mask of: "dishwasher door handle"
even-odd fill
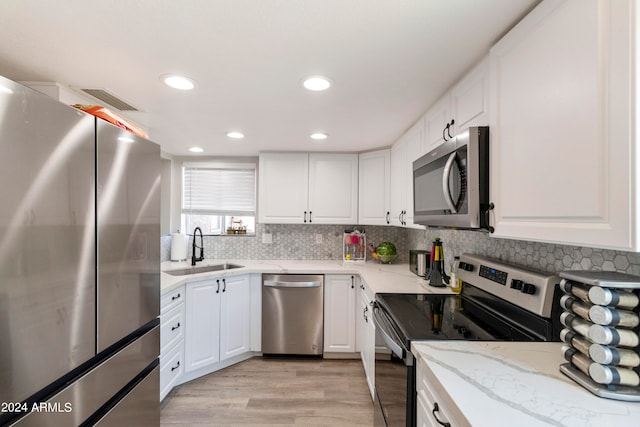
[[[263,281],[263,285],[269,287],[295,288],[305,288],[320,287],[322,282],[311,281],[303,282],[298,282],[276,281]]]

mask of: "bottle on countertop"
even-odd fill
[[[589,327],[588,334],[588,338],[592,341],[598,344],[609,345],[618,345],[632,348],[637,347],[640,343],[640,338],[637,333],[631,330],[614,328],[612,327],[595,324]]]
[[[640,366],[640,354],[633,350],[608,346],[597,344],[592,344],[589,348],[589,357],[595,362],[607,365],[619,365],[629,367],[636,367]]]
[[[589,299],[595,304],[615,307],[625,309],[633,309],[640,304],[640,298],[634,293],[622,290],[616,290],[594,286],[588,290]]]
[[[567,294],[571,294],[579,298],[585,302],[593,302],[589,298],[589,287],[566,279],[562,279],[559,286],[561,290]]]
[[[575,349],[569,346],[563,346],[561,350],[564,358],[581,371],[586,375],[589,375],[589,370],[592,363],[590,359],[586,356],[579,352]]]
[[[458,279],[457,275],[459,267],[460,260],[460,256],[454,256],[453,262],[451,266],[449,282],[451,289],[454,293],[460,293],[462,288],[462,283],[461,279]]]
[[[592,363],[589,367],[589,376],[598,383],[609,385],[620,385],[636,387],[640,384],[640,376],[634,370],[630,369],[606,365],[602,365],[597,363]]]
[[[430,264],[429,271],[427,277],[430,286],[437,287],[445,287],[448,280],[448,276],[446,276],[444,269],[444,257],[442,243],[440,238],[435,238],[432,245]]]
[[[591,305],[586,303],[585,302],[570,295],[566,294],[561,297],[560,302],[560,306],[566,310],[570,311],[586,320],[591,321],[591,318],[589,317]]]
[[[634,328],[640,324],[640,316],[632,311],[622,310],[618,310],[608,307],[598,305],[594,305],[589,310],[589,317],[595,324],[617,326],[628,328]]]
[[[565,326],[572,329],[580,334],[585,337],[589,337],[589,329],[592,324],[589,322],[580,318],[571,312],[565,311],[560,316],[560,322]]]
[[[583,354],[587,356],[589,355],[589,350],[592,344],[590,341],[579,334],[570,329],[566,328],[560,332],[560,339],[564,342],[570,345],[579,351]]]

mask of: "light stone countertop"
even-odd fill
[[[451,293],[450,288],[437,288],[428,286],[428,282],[412,273],[408,264],[381,264],[372,262],[360,263],[344,263],[338,260],[243,260],[221,259],[206,259],[195,266],[200,267],[225,263],[232,263],[242,265],[242,268],[178,276],[169,275],[165,271],[192,267],[189,261],[181,262],[164,261],[161,265],[161,294],[168,292],[185,283],[240,274],[257,273],[280,274],[357,274],[363,279],[374,293],[415,293],[419,294],[436,293]]]
[[[507,425],[521,427],[528,426],[615,427],[640,426],[640,403],[624,402],[597,397],[558,371],[560,365],[565,362],[561,354],[562,343],[471,342],[467,341],[431,341],[412,343],[412,351],[416,357],[422,358],[472,427]]]

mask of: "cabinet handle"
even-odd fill
[[[367,313],[368,311],[368,306],[365,306],[364,310],[363,311],[363,316],[366,323],[368,323]]]
[[[304,223],[308,222],[307,221],[307,211],[304,211]]]
[[[309,211],[309,223],[313,222],[312,221],[312,211]]]
[[[432,412],[433,416],[438,423],[439,424],[446,427],[451,427],[451,424],[448,422],[443,422],[439,420],[437,414],[436,416],[436,412],[439,412],[439,407],[437,402],[435,402],[434,405]]]
[[[452,127],[455,122],[453,118],[449,124],[448,124],[447,128],[447,132],[449,136],[449,139],[453,138],[450,132],[451,127]]]
[[[443,140],[446,142],[447,140],[445,132],[448,128],[449,126],[448,122],[447,125],[443,128],[442,135]]]
[[[401,211],[398,216],[398,219],[401,225],[402,225],[402,215],[403,211]]]
[[[360,287],[361,290],[364,290],[365,289],[364,284],[361,284]]]
[[[351,279],[351,288],[354,289],[355,287],[354,281],[354,277],[352,274]]]
[[[495,207],[495,206],[491,201],[485,211],[487,228],[490,233],[494,233],[495,229],[490,224],[490,213]]]
[[[405,216],[406,218],[406,210],[403,210],[402,213],[402,225],[406,225]]]
[[[386,223],[389,224],[390,224],[390,213],[391,212],[387,211],[386,216]]]
[[[178,294],[173,296],[172,298],[172,302],[173,301],[180,298],[181,296],[181,295],[179,292]]]
[[[219,293],[220,289],[220,280],[218,279],[216,279],[217,287],[216,293]]]
[[[172,367],[171,370],[172,372],[180,367],[180,362],[178,361],[176,365],[177,366]]]
[[[223,292],[226,292],[226,279],[224,278],[222,279],[223,283]]]
[[[179,328],[181,327],[179,326],[181,326],[179,322],[178,321],[177,325],[172,327],[171,330],[173,331]]]

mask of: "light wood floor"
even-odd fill
[[[161,407],[161,427],[245,426],[372,426],[374,409],[367,385],[361,360],[291,359],[257,357],[176,387],[164,400]]]

